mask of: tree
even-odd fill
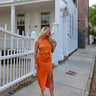
[[[93,7],[89,7],[89,22],[91,23],[92,27],[95,26],[96,26],[96,5],[91,6]]]

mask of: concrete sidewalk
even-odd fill
[[[54,96],[85,96],[85,92],[88,87],[88,81],[90,77],[91,76],[89,76],[92,71],[92,70],[94,66],[95,57],[96,53],[96,47],[89,46],[85,49],[79,49],[71,55],[67,61],[62,64],[60,64],[56,67],[55,67],[53,71],[54,73],[53,72],[54,78]],[[35,82],[26,87],[25,87],[14,94],[11,96],[40,96],[40,89],[38,85],[38,83],[36,80]],[[45,96],[50,96],[49,91],[46,87]]]

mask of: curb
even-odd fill
[[[87,83],[84,93],[84,96],[89,96],[90,86],[90,84],[92,80],[94,69],[94,68],[96,61],[96,56],[94,56],[93,59],[92,65],[90,71],[90,72]]]

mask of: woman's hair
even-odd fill
[[[51,35],[52,37],[51,32],[51,31],[49,27],[45,26],[41,29],[40,35],[39,33],[38,39],[40,39],[44,38],[45,34],[47,31],[48,29],[50,33],[49,36],[48,38],[47,36],[47,38],[53,48],[52,39]]]
[[[45,35],[45,34],[47,31],[48,29],[50,33],[48,39],[50,42],[51,40],[51,31],[49,27],[44,26],[41,30],[40,35],[39,33],[38,39],[42,39]]]

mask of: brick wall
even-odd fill
[[[88,16],[89,4],[89,0],[78,0],[78,47],[81,48],[85,48],[88,44],[88,20],[89,16],[88,18],[89,14]]]

